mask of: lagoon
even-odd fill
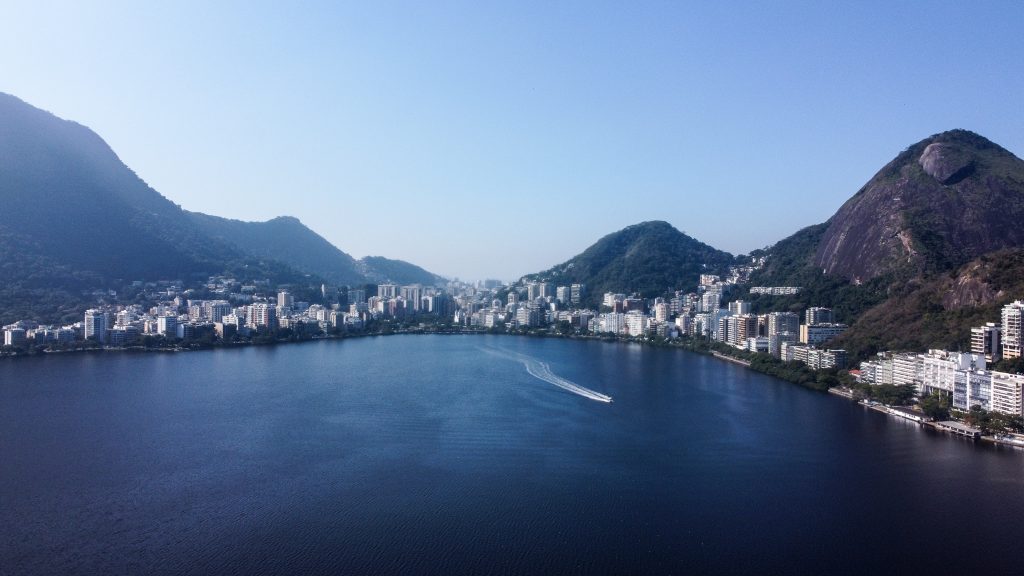
[[[165,354],[82,354],[0,361],[0,574],[267,574],[294,573],[369,574],[653,574],[970,572],[1014,573],[1021,570],[1016,551],[1024,521],[1024,451],[952,438],[711,357],[626,343],[482,335],[407,335]]]

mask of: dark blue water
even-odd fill
[[[634,345],[486,336],[397,336],[277,347],[161,355],[81,355],[0,362],[0,574],[684,574],[1023,573],[1020,546],[1024,516],[1024,452],[981,446],[951,438],[704,356]],[[531,376],[516,359],[486,352],[490,346],[545,361],[559,377],[614,397],[612,404],[589,400]]]

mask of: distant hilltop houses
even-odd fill
[[[774,287],[756,286],[750,288],[750,293],[756,295],[795,295],[801,292],[801,288],[799,287],[786,286]]]

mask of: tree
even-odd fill
[[[928,416],[936,420],[944,420],[948,419],[950,414],[949,410],[950,406],[948,397],[943,393],[936,391],[921,400],[920,405],[923,412]]]
[[[816,382],[821,385],[827,388],[835,387],[839,385],[839,378],[835,374],[825,373],[819,373],[816,378]]]
[[[991,414],[977,405],[974,405],[964,416],[964,420],[966,424],[980,429],[984,435],[989,432],[991,423]]]
[[[560,334],[565,335],[569,335],[574,334],[575,330],[569,321],[562,320],[557,323],[556,327],[556,331]]]
[[[1007,428],[1015,432],[1021,433],[1020,432],[1024,431],[1024,418],[1019,415],[1008,415],[1006,420],[1006,424]]]
[[[913,398],[916,391],[914,385],[891,385],[886,384],[875,386],[872,390],[873,396],[880,402],[887,405],[896,406],[904,406],[909,404]]]

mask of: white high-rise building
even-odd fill
[[[1005,414],[1016,415],[1024,415],[1024,375],[999,372],[991,372],[991,409]]]
[[[892,384],[897,385],[913,385],[919,388],[922,382],[923,364],[923,356],[918,354],[906,354],[898,354],[893,357],[892,378]]]
[[[581,303],[585,290],[584,284],[571,284],[570,289],[570,297],[572,304],[577,305]]]
[[[993,323],[988,323],[983,326],[971,328],[971,353],[984,355],[987,362],[994,362],[1000,360],[1000,327]]]
[[[670,313],[669,303],[661,302],[656,304],[654,308],[655,312],[655,319],[659,322],[663,323],[668,321]]]
[[[4,335],[3,346],[21,346],[25,345],[27,341],[26,330],[22,328],[12,327],[14,328],[8,328],[4,330]]]
[[[791,312],[773,312],[768,314],[768,324],[767,335],[770,337],[783,332],[795,334],[799,334],[799,318],[798,314]]]
[[[751,303],[740,300],[735,301],[729,302],[728,306],[728,310],[734,315],[745,315],[750,313],[751,309]]]
[[[107,339],[107,314],[100,310],[94,309],[90,309],[85,312],[84,319],[84,338],[88,339],[92,338],[101,343],[105,343]]]
[[[832,323],[833,321],[833,316],[832,309],[821,307],[812,307],[806,310],[806,324],[810,325]]]
[[[401,297],[405,299],[407,309],[414,311],[420,311],[423,292],[422,286],[418,284],[412,284],[414,285],[402,286],[400,289],[399,293]]]
[[[569,286],[560,286],[556,288],[556,299],[561,303],[566,305],[570,303],[571,293]]]
[[[532,282],[527,284],[527,301],[534,301],[538,296],[539,292],[539,288],[537,283]]]
[[[177,331],[177,316],[160,316],[157,320],[157,333],[171,338],[176,337]]]
[[[277,327],[277,311],[275,306],[265,303],[257,303],[252,305],[248,317],[248,321],[249,327],[256,328],[268,328],[273,329]]]
[[[800,342],[813,346],[817,346],[841,335],[848,327],[844,324],[805,324],[800,326]]]
[[[278,293],[277,299],[277,303],[278,307],[284,310],[291,310],[294,304],[294,297],[288,290],[283,290]]]
[[[986,366],[984,355],[936,350],[930,350],[921,360],[921,378],[918,390],[919,395],[924,396],[938,390],[953,393],[956,386],[958,372],[969,372],[984,371]]]
[[[1021,357],[1022,349],[1022,313],[1024,313],[1024,301],[1019,300],[1003,307],[1001,316],[1002,324],[1001,328],[1002,354],[1004,358],[1016,358]]]
[[[640,312],[636,311],[625,314],[625,319],[626,329],[629,335],[634,337],[638,336],[642,336],[647,328],[647,317]]]
[[[877,360],[865,361],[861,362],[860,367],[860,373],[859,381],[875,385],[893,385],[893,377],[894,362],[892,357],[880,353]]]
[[[701,298],[700,311],[704,312],[713,313],[719,310],[721,298],[721,292],[717,291],[707,291]]]

